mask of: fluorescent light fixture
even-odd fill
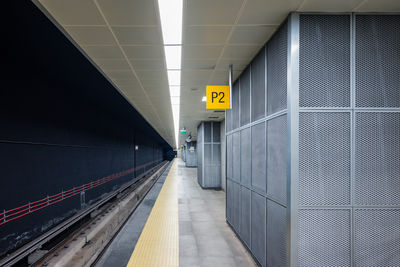
[[[171,104],[174,105],[179,105],[180,103],[180,97],[171,97]]]
[[[168,75],[169,85],[172,86],[180,86],[180,80],[181,74],[180,70],[169,70],[167,71]]]
[[[176,96],[180,96],[180,86],[170,86],[169,88],[170,92],[170,96],[172,97]]]
[[[206,96],[203,96],[202,98],[202,102],[206,102],[207,101]]]
[[[166,60],[167,69],[172,70],[174,69],[177,70],[181,69],[181,48],[183,48],[179,45],[176,45],[172,46],[164,46],[164,48]]]
[[[183,0],[158,0],[162,30],[164,45],[173,44],[182,44],[182,22],[183,4]]]

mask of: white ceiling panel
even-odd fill
[[[303,0],[248,0],[245,7],[243,12],[239,20],[238,24],[258,24],[275,25],[280,24],[290,11],[295,11],[299,7]],[[325,2],[334,2],[337,0],[325,0]]]
[[[214,59],[204,59],[206,60],[198,59],[193,59],[183,60],[182,64],[182,68],[188,70],[192,69],[209,70],[213,70],[216,66],[217,60],[216,58]]]
[[[183,15],[187,25],[232,25],[235,20],[239,10],[243,2],[242,0],[186,0],[186,14]]]
[[[212,45],[208,46],[204,45],[184,45],[183,48],[183,59],[203,59],[218,58],[220,55],[223,48],[223,46],[221,45]]]
[[[301,7],[300,6],[299,11],[307,11],[314,12],[323,11],[328,12],[326,11],[333,12],[345,12],[351,10],[352,10],[362,3],[365,0],[337,0],[333,1],[313,0],[305,0]]]
[[[164,59],[154,59],[136,60],[132,59],[130,61],[132,65],[135,70],[158,70],[165,69],[165,63]]]
[[[244,70],[249,63],[250,61],[250,59],[237,59],[239,60],[233,59],[223,59],[222,61],[221,59],[216,67],[216,70],[222,70],[226,71],[229,69],[229,65],[231,65],[232,64],[234,72],[235,71],[240,71]]]
[[[89,57],[96,59],[123,59],[124,57],[119,47],[117,46],[99,46],[93,45],[95,46],[82,46],[82,47]]]
[[[144,71],[142,70],[140,71],[136,71],[136,72],[138,76],[141,81],[158,81],[167,82],[167,75],[165,71],[163,70],[158,70],[160,71],[154,70],[148,70]]]
[[[276,26],[255,25],[257,26],[236,26],[229,41],[230,44],[252,44],[263,45],[270,35],[275,31],[276,27]]]
[[[104,25],[106,24],[93,1],[91,0],[40,0],[41,3],[46,6],[47,9],[56,20],[62,25]]]
[[[143,25],[158,25],[157,12],[155,5],[156,1],[144,0],[98,0],[99,5],[108,22],[112,25],[134,25],[138,26]]]
[[[223,44],[226,42],[232,27],[230,26],[191,26],[185,28],[185,39],[184,45],[195,44],[206,44],[210,45],[215,44]]]
[[[120,88],[127,88],[125,87],[134,88],[140,88],[140,84],[139,83],[135,77],[130,78],[132,79],[113,79],[114,84]]]
[[[101,69],[105,71],[110,70],[129,70],[129,65],[126,60],[122,59],[95,59],[95,63],[101,67]]]
[[[160,35],[161,29],[157,26],[139,27],[123,26],[125,27],[116,26],[111,28],[112,29],[121,45],[151,45],[162,44],[162,39]]]
[[[182,70],[182,76],[181,80],[183,85],[200,84],[207,84],[207,82],[212,72],[211,70]]]
[[[106,72],[105,72],[111,79],[116,80],[134,80],[135,78],[135,77],[131,70],[110,70]]]
[[[231,46],[227,46],[225,50],[223,55],[223,59],[231,59],[229,58],[238,59],[250,59],[257,53],[260,48],[261,50],[262,45],[234,45],[236,46],[229,45]]]
[[[153,59],[164,60],[164,54],[163,47],[160,45],[150,46],[143,45],[139,46],[123,46],[123,49],[129,59]]]
[[[400,12],[400,1],[398,0],[368,0],[364,2],[357,8],[353,11],[368,12]]]
[[[67,31],[77,43],[83,46],[88,45],[116,45],[115,40],[110,30],[105,26],[68,26],[64,28],[67,30]]]

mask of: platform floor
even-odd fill
[[[134,218],[139,219],[136,213],[141,211],[140,207],[132,216],[130,222],[126,224],[102,258],[97,266],[124,266],[123,262],[129,266],[256,266],[257,266],[251,256],[227,224],[225,218],[225,195],[224,191],[204,190],[197,184],[197,168],[185,168],[185,163],[180,159],[175,159],[173,164],[168,174],[164,174],[160,181],[157,185],[162,185],[162,189],[152,190],[148,195],[154,200],[154,193],[160,192],[145,225],[140,227],[135,224]],[[133,244],[128,255],[126,246],[130,239]],[[138,227],[144,229],[138,238],[137,234]],[[135,233],[135,237],[130,237],[128,233]],[[174,225],[170,222],[175,222],[178,226]],[[167,209],[166,204],[171,207]],[[141,216],[147,214],[142,212]],[[142,203],[146,203],[146,198]],[[129,229],[134,227],[134,231]]]

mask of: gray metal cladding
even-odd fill
[[[211,122],[205,122],[203,123],[204,127],[204,133],[203,138],[205,143],[213,141],[212,140],[212,129],[211,129],[212,127]]]
[[[236,183],[233,183],[233,225],[237,233],[238,232],[239,234],[240,230],[240,214],[241,208],[240,189],[240,185]]]
[[[212,145],[210,144],[204,144],[204,166],[209,166],[213,164],[212,157]]]
[[[266,262],[266,205],[266,201],[265,197],[254,192],[252,192],[251,195],[251,249],[253,254],[262,266],[265,266]]]
[[[236,129],[236,128],[240,127],[240,109],[239,102],[240,104],[239,98],[240,94],[239,89],[240,88],[239,86],[240,84],[238,79],[234,84],[232,90],[232,95],[231,99],[232,103],[231,104],[232,115],[231,120],[232,118],[231,124],[232,130]]]
[[[400,107],[400,19],[400,15],[356,15],[355,47],[356,53],[356,107]]]
[[[278,30],[270,40],[267,45],[267,114],[269,115],[277,112],[286,108],[287,104],[287,22],[285,22]]]
[[[264,46],[251,64],[251,121],[255,121],[264,117],[265,117],[265,88],[266,90],[265,79],[266,70],[265,61],[266,55]]]
[[[300,42],[299,93],[301,107],[350,107],[350,101],[350,15],[300,15]]]
[[[281,203],[286,205],[286,201],[287,195],[286,191],[287,150],[287,115],[285,114],[278,117],[272,119],[267,122],[267,189],[268,195],[275,199]]]
[[[240,125],[242,126],[248,124],[250,121],[250,67],[247,67],[245,71],[242,74],[239,80],[240,84]]]
[[[221,157],[217,155],[221,155],[221,145],[219,144],[212,144],[212,149],[213,161],[213,165],[220,165],[221,163]]]
[[[350,162],[350,113],[344,112],[311,112],[307,113],[300,113],[299,138],[299,203],[302,205],[341,205],[350,204],[350,175],[351,171]]]
[[[228,177],[227,181],[226,200],[226,213],[227,221],[231,224],[233,224],[233,210],[234,204],[233,193],[233,183]]]
[[[298,266],[311,267],[351,266],[351,251],[350,216],[350,210],[330,209],[308,209],[299,211],[298,232]]]
[[[239,182],[241,177],[240,176],[240,136],[240,132],[236,132],[234,133],[233,134],[233,138],[232,142],[233,150],[233,174],[232,179],[238,182]]]
[[[355,130],[356,134],[355,139],[356,146],[355,165],[355,191],[356,203],[359,205],[400,205],[400,112],[395,113],[389,112],[357,112],[356,117]]]
[[[241,156],[240,165],[240,171],[241,181],[243,185],[250,186],[251,184],[251,128],[247,128],[240,131],[240,158]]]
[[[282,267],[286,267],[286,208],[270,200],[267,200],[267,266]]]
[[[233,179],[233,154],[232,141],[233,135],[231,134],[227,136],[227,157],[226,161],[227,167],[227,178]]]
[[[241,191],[241,200],[240,204],[241,204],[240,225],[240,232],[239,230],[242,239],[249,249],[251,246],[251,191],[247,188],[243,186],[242,185],[240,189]]]
[[[252,175],[252,186],[256,188],[265,192],[266,190],[266,141],[265,122],[256,125],[251,128],[252,133],[251,134],[252,138],[251,145],[252,151],[251,155]]]
[[[220,138],[221,130],[221,126],[220,124],[222,123],[213,123],[212,140],[212,142],[217,143],[221,142]]]
[[[400,209],[357,209],[354,213],[355,235],[355,267],[378,266],[400,266]]]

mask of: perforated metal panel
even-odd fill
[[[251,160],[252,168],[252,186],[253,186],[263,191],[266,191],[266,142],[265,123],[263,122],[251,127],[252,133],[251,132],[252,139],[251,143],[252,151],[252,162]]]
[[[233,182],[229,179],[227,179],[227,190],[226,195],[227,193],[226,200],[226,217],[228,222],[232,225],[233,225],[233,208],[234,204],[233,195]]]
[[[300,48],[299,52],[300,58],[299,75],[300,77],[299,84],[300,107],[350,107],[350,15],[300,15]]]
[[[385,267],[400,266],[400,209],[388,210],[390,209],[360,209],[354,211],[355,225],[355,266],[360,267],[376,267],[374,266]]]
[[[241,170],[241,180],[242,184],[249,186],[251,185],[251,128],[248,128],[241,130],[240,137],[240,144],[241,150],[240,148],[241,164],[240,168]]]
[[[226,161],[227,167],[227,178],[228,178],[232,179],[233,175],[233,158],[232,137],[233,137],[231,133],[230,135],[227,136],[227,157]]]
[[[266,241],[266,199],[262,196],[256,193],[252,192],[251,195],[251,247],[253,254],[262,266],[265,266],[266,262],[266,245],[265,247]]]
[[[268,115],[275,113],[286,108],[287,100],[287,22],[285,22],[278,30],[275,34],[270,40],[267,45],[267,112]]]
[[[400,107],[400,32],[400,16],[396,15],[356,15],[356,22],[356,105],[359,107]]]
[[[203,139],[204,137],[204,142],[211,142],[212,140],[212,132],[211,128],[212,128],[211,122],[206,122],[202,123],[204,124],[204,134]]]
[[[265,48],[264,46],[251,64],[251,121],[255,121],[264,117],[265,117],[265,92],[266,88],[265,83]]]
[[[220,122],[212,122],[213,131],[213,135],[212,142],[218,142],[222,141],[220,139]]]
[[[233,210],[233,224],[236,231],[236,232],[240,232],[240,216],[241,208],[240,189],[240,185],[236,183],[233,183],[233,192],[234,198],[233,196],[234,201]]]
[[[240,77],[240,118],[241,126],[248,124],[250,121],[250,67],[248,67],[243,73]]]
[[[326,112],[322,113],[300,113],[299,132],[299,203],[302,205],[339,205],[350,204],[350,133],[350,113],[344,112]]]
[[[232,111],[231,109],[227,109],[225,112],[225,118],[226,128],[226,132],[230,132],[232,129]]]
[[[286,208],[277,204],[273,201],[267,200],[267,266],[282,267],[286,267]]]
[[[327,267],[338,266],[351,267],[350,236],[350,211],[337,209],[331,210],[315,209],[313,210],[299,210],[298,235],[298,262],[297,266],[302,267]]]
[[[246,244],[250,249],[251,244],[250,241],[251,241],[250,237],[251,231],[251,191],[245,187],[241,186],[241,205],[240,226],[240,234],[242,239]]]
[[[356,126],[355,130],[356,134],[355,183],[356,203],[362,205],[400,205],[400,113],[390,113],[360,112],[356,114]]]
[[[286,205],[286,184],[287,176],[286,178],[287,162],[287,115],[282,115],[267,122],[267,189],[268,195],[279,201],[279,202]]]
[[[234,133],[233,134],[233,178],[234,180],[239,182],[241,177],[240,176],[240,152],[240,132],[236,132]]]
[[[232,115],[231,120],[232,118],[232,131],[240,126],[240,115],[239,96],[239,89],[240,79],[238,79],[234,84],[232,90],[232,101],[231,105]]]
[[[207,166],[212,165],[212,145],[210,144],[204,144],[204,165]]]

